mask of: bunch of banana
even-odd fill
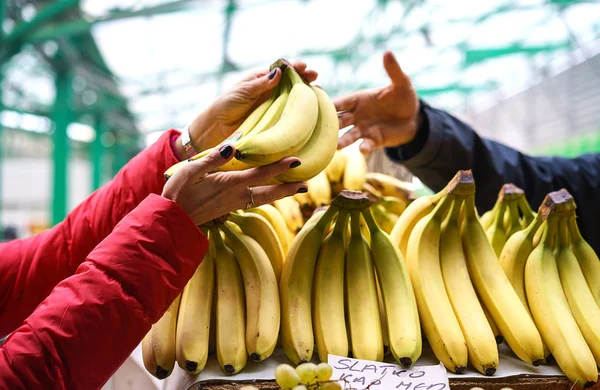
[[[571,232],[569,228],[569,220],[574,217],[575,206],[572,198],[567,191],[561,190],[547,195],[539,209],[537,218],[542,220],[542,234],[540,242],[527,258],[525,269],[525,282],[527,299],[534,319],[542,336],[560,367],[570,380],[580,387],[585,388],[594,385],[598,379],[597,365],[600,361],[598,321],[600,321],[600,309],[594,300],[592,292],[585,281],[585,277],[573,250]]]
[[[379,191],[382,196],[392,196],[401,200],[405,204],[407,204],[418,197],[414,192],[410,190],[405,182],[389,175],[376,172],[368,172],[366,175],[366,182],[375,189]]]
[[[296,156],[302,161],[302,165],[277,177],[275,182],[295,182],[308,180],[324,170],[332,159],[336,150],[339,126],[336,109],[328,95],[321,89],[307,84],[286,60],[279,60],[272,65],[270,69],[280,68],[283,73],[280,83],[272,92],[270,98],[255,109],[232,135],[215,148],[227,143],[232,143],[236,148],[235,158],[217,170],[222,171],[241,170],[256,166],[271,164],[287,157]],[[188,162],[206,156],[213,149],[208,149],[187,160],[174,165],[164,173],[167,179]]]
[[[279,212],[283,217],[289,230],[290,231],[295,234],[301,230],[304,224],[304,220],[301,206],[299,202],[293,197],[286,197],[274,201],[273,205]]]

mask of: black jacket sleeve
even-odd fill
[[[415,139],[408,144],[393,148],[386,148],[387,155],[394,161],[404,165],[425,184],[436,192],[442,189],[458,170],[472,169],[477,188],[476,203],[480,214],[492,208],[502,184],[513,183],[524,190],[529,201],[534,209],[538,208],[547,193],[565,188],[573,195],[578,208],[577,212],[580,229],[584,237],[594,249],[596,253],[600,253],[600,205],[596,203],[600,201],[600,154],[587,154],[576,158],[546,157],[532,157],[501,144],[481,137],[468,125],[449,114],[421,102],[421,108],[424,120]]]

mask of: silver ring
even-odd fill
[[[250,202],[247,203],[245,208],[246,210],[254,207],[253,189],[253,187],[247,187],[249,191],[250,195]]]

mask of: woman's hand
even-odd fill
[[[389,51],[384,53],[383,61],[385,69],[391,80],[390,85],[376,89],[360,91],[335,99],[334,103],[339,113],[340,128],[355,125],[352,129],[339,139],[338,148],[343,148],[362,138],[360,149],[365,155],[378,148],[402,145],[412,140],[415,136],[420,123],[419,110],[419,102],[415,91],[408,76],[403,72],[393,54]]]
[[[257,186],[300,165],[300,161],[294,157],[286,158],[273,164],[241,171],[208,173],[223,165],[233,158],[235,151],[234,147],[230,145],[224,145],[218,150],[214,150],[207,156],[191,162],[187,164],[175,173],[165,184],[162,195],[178,204],[197,226],[236,210],[258,206],[300,192],[307,192],[307,185],[303,183],[291,183],[262,186]]]
[[[255,108],[268,99],[271,91],[280,81],[282,74],[281,69],[277,68],[272,71],[265,70],[256,72],[251,74],[215,100],[208,109],[200,114],[190,125],[190,134],[193,145],[200,151],[216,146],[234,132]],[[316,71],[308,69],[306,63],[297,60],[293,65],[297,72],[309,83],[315,81],[318,75]],[[181,142],[179,139],[176,144],[182,158],[186,157]]]

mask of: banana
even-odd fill
[[[333,157],[330,162],[325,169],[325,171],[329,181],[332,183],[338,183],[342,181],[343,174],[345,169],[346,159],[345,155],[340,150],[336,150]]]
[[[515,233],[522,230],[522,226],[518,206],[518,200],[513,200],[509,202],[507,211],[509,216],[509,221],[506,227],[506,238],[507,240]]]
[[[236,159],[251,165],[267,165],[296,154],[308,142],[312,135],[319,116],[319,106],[317,96],[311,87],[305,84],[303,80],[291,66],[286,66],[284,71],[292,83],[292,88],[280,119],[276,124],[264,132],[254,135],[244,137],[236,143]]]
[[[258,214],[252,213],[235,212],[230,214],[229,220],[238,225],[243,233],[257,241],[264,250],[267,255],[276,277],[277,281],[279,282],[284,259],[284,254],[282,246],[276,232],[267,219]]]
[[[317,212],[310,218],[294,240],[287,254],[282,273],[280,283],[281,317],[281,340],[286,356],[296,365],[302,362],[307,362],[311,360],[315,341],[312,324],[311,298],[315,264],[317,259],[324,233],[338,209],[330,206],[325,212]]]
[[[236,258],[232,250],[225,245],[218,230],[214,226],[211,230],[211,239],[215,248],[216,288],[216,335],[217,359],[222,369],[228,374],[236,374],[246,366],[247,360],[247,354],[245,338],[246,330],[246,323],[244,283]]]
[[[367,163],[364,155],[357,149],[351,149],[346,156],[346,163],[343,178],[343,188],[347,190],[354,190],[358,191],[362,190],[363,186],[366,181]]]
[[[280,326],[280,307],[277,281],[272,267],[267,255],[258,242],[249,236],[235,232],[231,227],[231,221],[220,225],[220,229],[225,233],[228,246],[232,248],[238,262],[244,282],[246,303],[246,349],[251,359],[258,362],[268,358],[272,353],[276,345]]]
[[[577,259],[585,277],[587,283],[592,293],[597,304],[600,305],[600,261],[597,255],[592,248],[583,238],[580,232],[577,224],[575,215],[571,215],[568,220],[568,227],[571,240],[571,248]]]
[[[376,223],[370,210],[366,209],[362,214],[369,228],[371,255],[375,268],[384,308],[383,320],[384,336],[387,336],[387,344],[394,358],[404,366],[410,366],[415,363],[422,353],[422,345],[421,328],[416,300],[409,273],[399,249],[392,242],[388,234],[383,231]]]
[[[272,128],[280,119],[285,109],[290,93],[291,86],[288,78],[284,76],[281,79],[279,84],[271,93],[277,97],[266,112],[256,125],[247,133],[241,138],[254,136],[262,133]]]
[[[282,215],[289,229],[293,232],[298,232],[302,227],[304,223],[302,212],[299,204],[297,200],[290,196],[273,201],[273,204]]]
[[[493,375],[496,371],[499,359],[496,339],[470,279],[461,243],[460,228],[458,218],[463,201],[462,197],[456,197],[446,218],[442,224],[441,230],[440,253],[440,260],[443,278],[447,293],[463,333],[467,345],[469,360],[475,369],[485,375]]]
[[[403,213],[407,206],[407,202],[404,200],[394,196],[384,196],[378,199],[378,203],[385,208],[388,213],[392,213],[399,216]]]
[[[152,326],[151,330],[147,333],[142,342],[142,352],[144,365],[147,371],[158,379],[165,379],[170,375],[174,367],[176,359],[176,326],[180,300],[181,295],[178,295],[160,319]]]
[[[415,293],[420,318],[423,329],[435,355],[447,369],[455,373],[460,373],[465,370],[468,362],[468,350],[464,336],[445,287],[440,264],[440,243],[441,225],[445,214],[453,201],[453,195],[446,195],[433,210],[418,222],[410,234],[406,259],[410,276]]]
[[[480,219],[480,222],[485,231],[486,230],[492,225],[492,224],[499,210],[500,206],[500,202],[496,202],[494,206],[491,210],[489,210],[482,215]]]
[[[481,306],[487,319],[491,329],[493,333],[497,344],[502,344],[500,343],[504,342],[504,338],[501,333],[499,329],[491,316],[485,307]]]
[[[556,261],[562,287],[566,296],[571,311],[595,359],[596,364],[600,366],[600,318],[600,306],[597,305],[591,292],[587,284],[583,273],[575,256],[570,248],[570,240],[567,217],[562,217],[558,223],[558,241],[559,245],[556,252]]]
[[[487,237],[491,244],[497,257],[499,256],[505,243],[507,238],[505,229],[504,224],[504,217],[506,209],[506,204],[502,200],[501,203],[492,223],[486,231]]]
[[[331,189],[329,181],[324,171],[322,171],[307,182],[308,186],[308,194],[313,202],[317,207],[331,204]]]
[[[179,366],[191,374],[197,374],[204,369],[208,357],[212,302],[215,276],[214,269],[214,258],[208,250],[202,261],[192,277],[185,286],[181,295],[176,331],[176,359]]]
[[[406,260],[408,243],[410,235],[415,225],[426,215],[430,213],[445,194],[445,189],[433,195],[420,197],[411,202],[400,216],[390,234],[391,239],[399,248]]]
[[[286,222],[284,218],[280,212],[273,206],[269,204],[265,204],[248,210],[246,212],[258,214],[267,219],[276,232],[282,246],[284,254],[286,254],[288,250],[290,243],[288,230]]]
[[[298,202],[301,209],[301,210],[307,208],[314,208],[314,206],[313,201],[308,193],[297,193],[293,195],[294,199]]]
[[[386,233],[390,233],[394,227],[399,217],[396,214],[390,213],[380,204],[374,204],[371,208],[375,219],[377,222],[378,226],[382,228]]]
[[[383,295],[382,295],[380,283],[377,277],[377,274],[375,274],[376,286],[377,287],[378,303],[381,324],[382,326],[382,336],[384,353],[384,357],[390,354],[389,339],[389,335],[385,310],[385,305],[383,299]],[[363,230],[362,221],[364,218],[361,214],[361,234]]]
[[[461,237],[470,276],[477,293],[484,306],[489,312],[510,347],[521,360],[534,365],[542,364],[544,357],[544,350],[541,337],[527,310],[504,273],[491,245],[488,240],[477,216],[474,201],[474,196],[470,196],[465,199],[464,210],[464,219],[461,229]]]
[[[392,176],[377,172],[368,172],[366,175],[366,182],[379,191],[380,191],[383,196],[392,196],[400,199],[407,203],[410,198],[416,194],[408,188],[406,183]]]
[[[363,215],[361,215],[361,218],[360,225],[363,236],[369,245],[370,245],[371,239],[371,234],[366,221]],[[350,234],[349,230],[348,233],[347,238],[349,241]]]
[[[319,252],[315,268],[313,296],[313,324],[317,350],[320,361],[327,362],[329,354],[340,356],[348,356],[348,338],[346,327],[344,304],[344,285],[345,251],[344,235],[348,222],[348,212],[341,209],[333,230],[324,241]]]
[[[378,361],[383,360],[384,353],[383,346],[383,337],[375,277],[372,259],[368,244],[361,233],[360,224],[360,212],[356,210],[351,210],[351,236],[346,253],[346,298],[348,310],[348,320],[352,346],[353,357],[358,359]],[[409,313],[414,314],[413,309],[409,306]],[[369,217],[368,213],[365,218]]]
[[[275,178],[283,182],[296,182],[309,180],[322,172],[326,180],[326,175],[324,171],[333,158],[337,148],[338,141],[339,123],[336,109],[331,99],[322,89],[312,86],[311,87],[318,101],[318,119],[310,138],[302,148],[294,154],[303,164]]]
[[[525,196],[518,198],[518,206],[519,210],[522,215],[522,227],[525,228],[535,219],[537,214],[533,211],[530,205]]]
[[[531,224],[524,229],[512,235],[505,244],[499,258],[499,261],[503,269],[505,274],[525,307],[529,310],[525,292],[524,275],[525,265],[528,257],[534,248],[533,243],[533,238],[542,223],[542,218],[535,218]]]
[[[556,203],[551,192],[546,198],[539,210],[544,212],[546,219],[543,226],[544,232],[540,243],[532,252],[528,258],[525,270],[525,278],[527,297],[536,324],[545,341],[561,369],[569,379],[581,387],[588,387],[594,384],[598,378],[598,373],[594,357],[583,336],[570,309],[562,287],[556,261],[553,252],[557,229],[557,216],[553,214]]]

